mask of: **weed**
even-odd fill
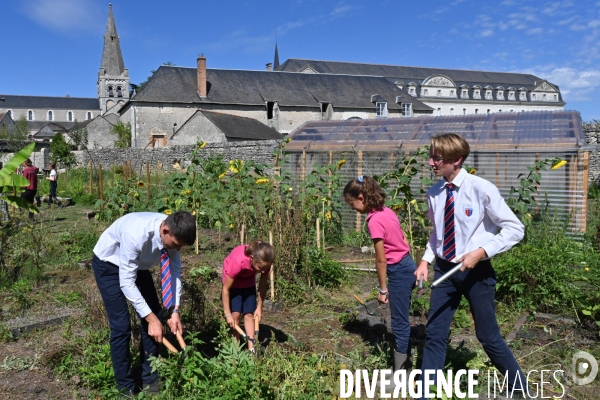
[[[335,262],[322,251],[312,248],[308,250],[308,261],[306,271],[305,271],[314,284],[328,288],[339,287],[345,279],[346,273],[339,262]]]

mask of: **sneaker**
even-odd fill
[[[159,381],[156,381],[149,384],[144,384],[144,388],[143,389],[145,393],[150,394],[157,395],[160,393],[159,386]]]

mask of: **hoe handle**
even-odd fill
[[[259,331],[259,327],[260,321],[259,319],[255,317],[254,320],[255,333]]]
[[[245,337],[247,336],[245,332],[236,324],[234,324],[234,328],[241,336]]]
[[[177,330],[176,336],[180,346],[183,351],[186,347],[186,344],[180,332],[178,331]]]
[[[176,353],[178,352],[176,348],[165,338],[163,336],[162,343],[170,352]]]
[[[430,288],[433,288],[437,286],[447,279],[455,273],[462,268],[463,263],[462,262],[458,264],[453,268],[435,281],[431,284]]]
[[[364,303],[357,295],[353,295],[354,298],[362,305],[364,305]]]

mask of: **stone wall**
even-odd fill
[[[600,154],[597,149],[595,151],[591,151],[589,157],[589,164],[588,181],[590,184],[593,183],[600,184]],[[600,141],[600,121],[595,121],[591,123],[584,123],[583,128],[585,135],[587,144],[593,145],[597,146]]]
[[[192,146],[177,146],[162,148],[150,148],[146,149],[136,148],[120,148],[80,151],[75,152],[79,166],[87,166],[91,160],[95,165],[101,164],[106,169],[113,165],[123,165],[127,160],[132,162],[132,168],[137,171],[145,167],[145,163],[150,163],[151,168],[171,168],[175,160],[179,161],[183,169],[190,164],[186,159],[196,145]],[[214,143],[207,143],[201,152],[207,156],[221,154],[226,161],[236,159],[250,160],[263,164],[270,164],[273,160],[273,151],[278,142],[274,140],[266,140],[262,141],[249,141]]]

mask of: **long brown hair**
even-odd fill
[[[274,251],[273,246],[267,243],[260,241],[253,241],[248,245],[244,251],[244,254],[249,257],[252,256],[254,261],[255,261],[262,266],[271,266],[274,261]]]
[[[384,206],[386,194],[385,193],[380,186],[373,178],[363,175],[349,182],[345,187],[343,193],[344,199],[348,204],[353,200],[357,199],[360,194],[365,198],[365,204],[367,208],[367,211],[378,210]]]

